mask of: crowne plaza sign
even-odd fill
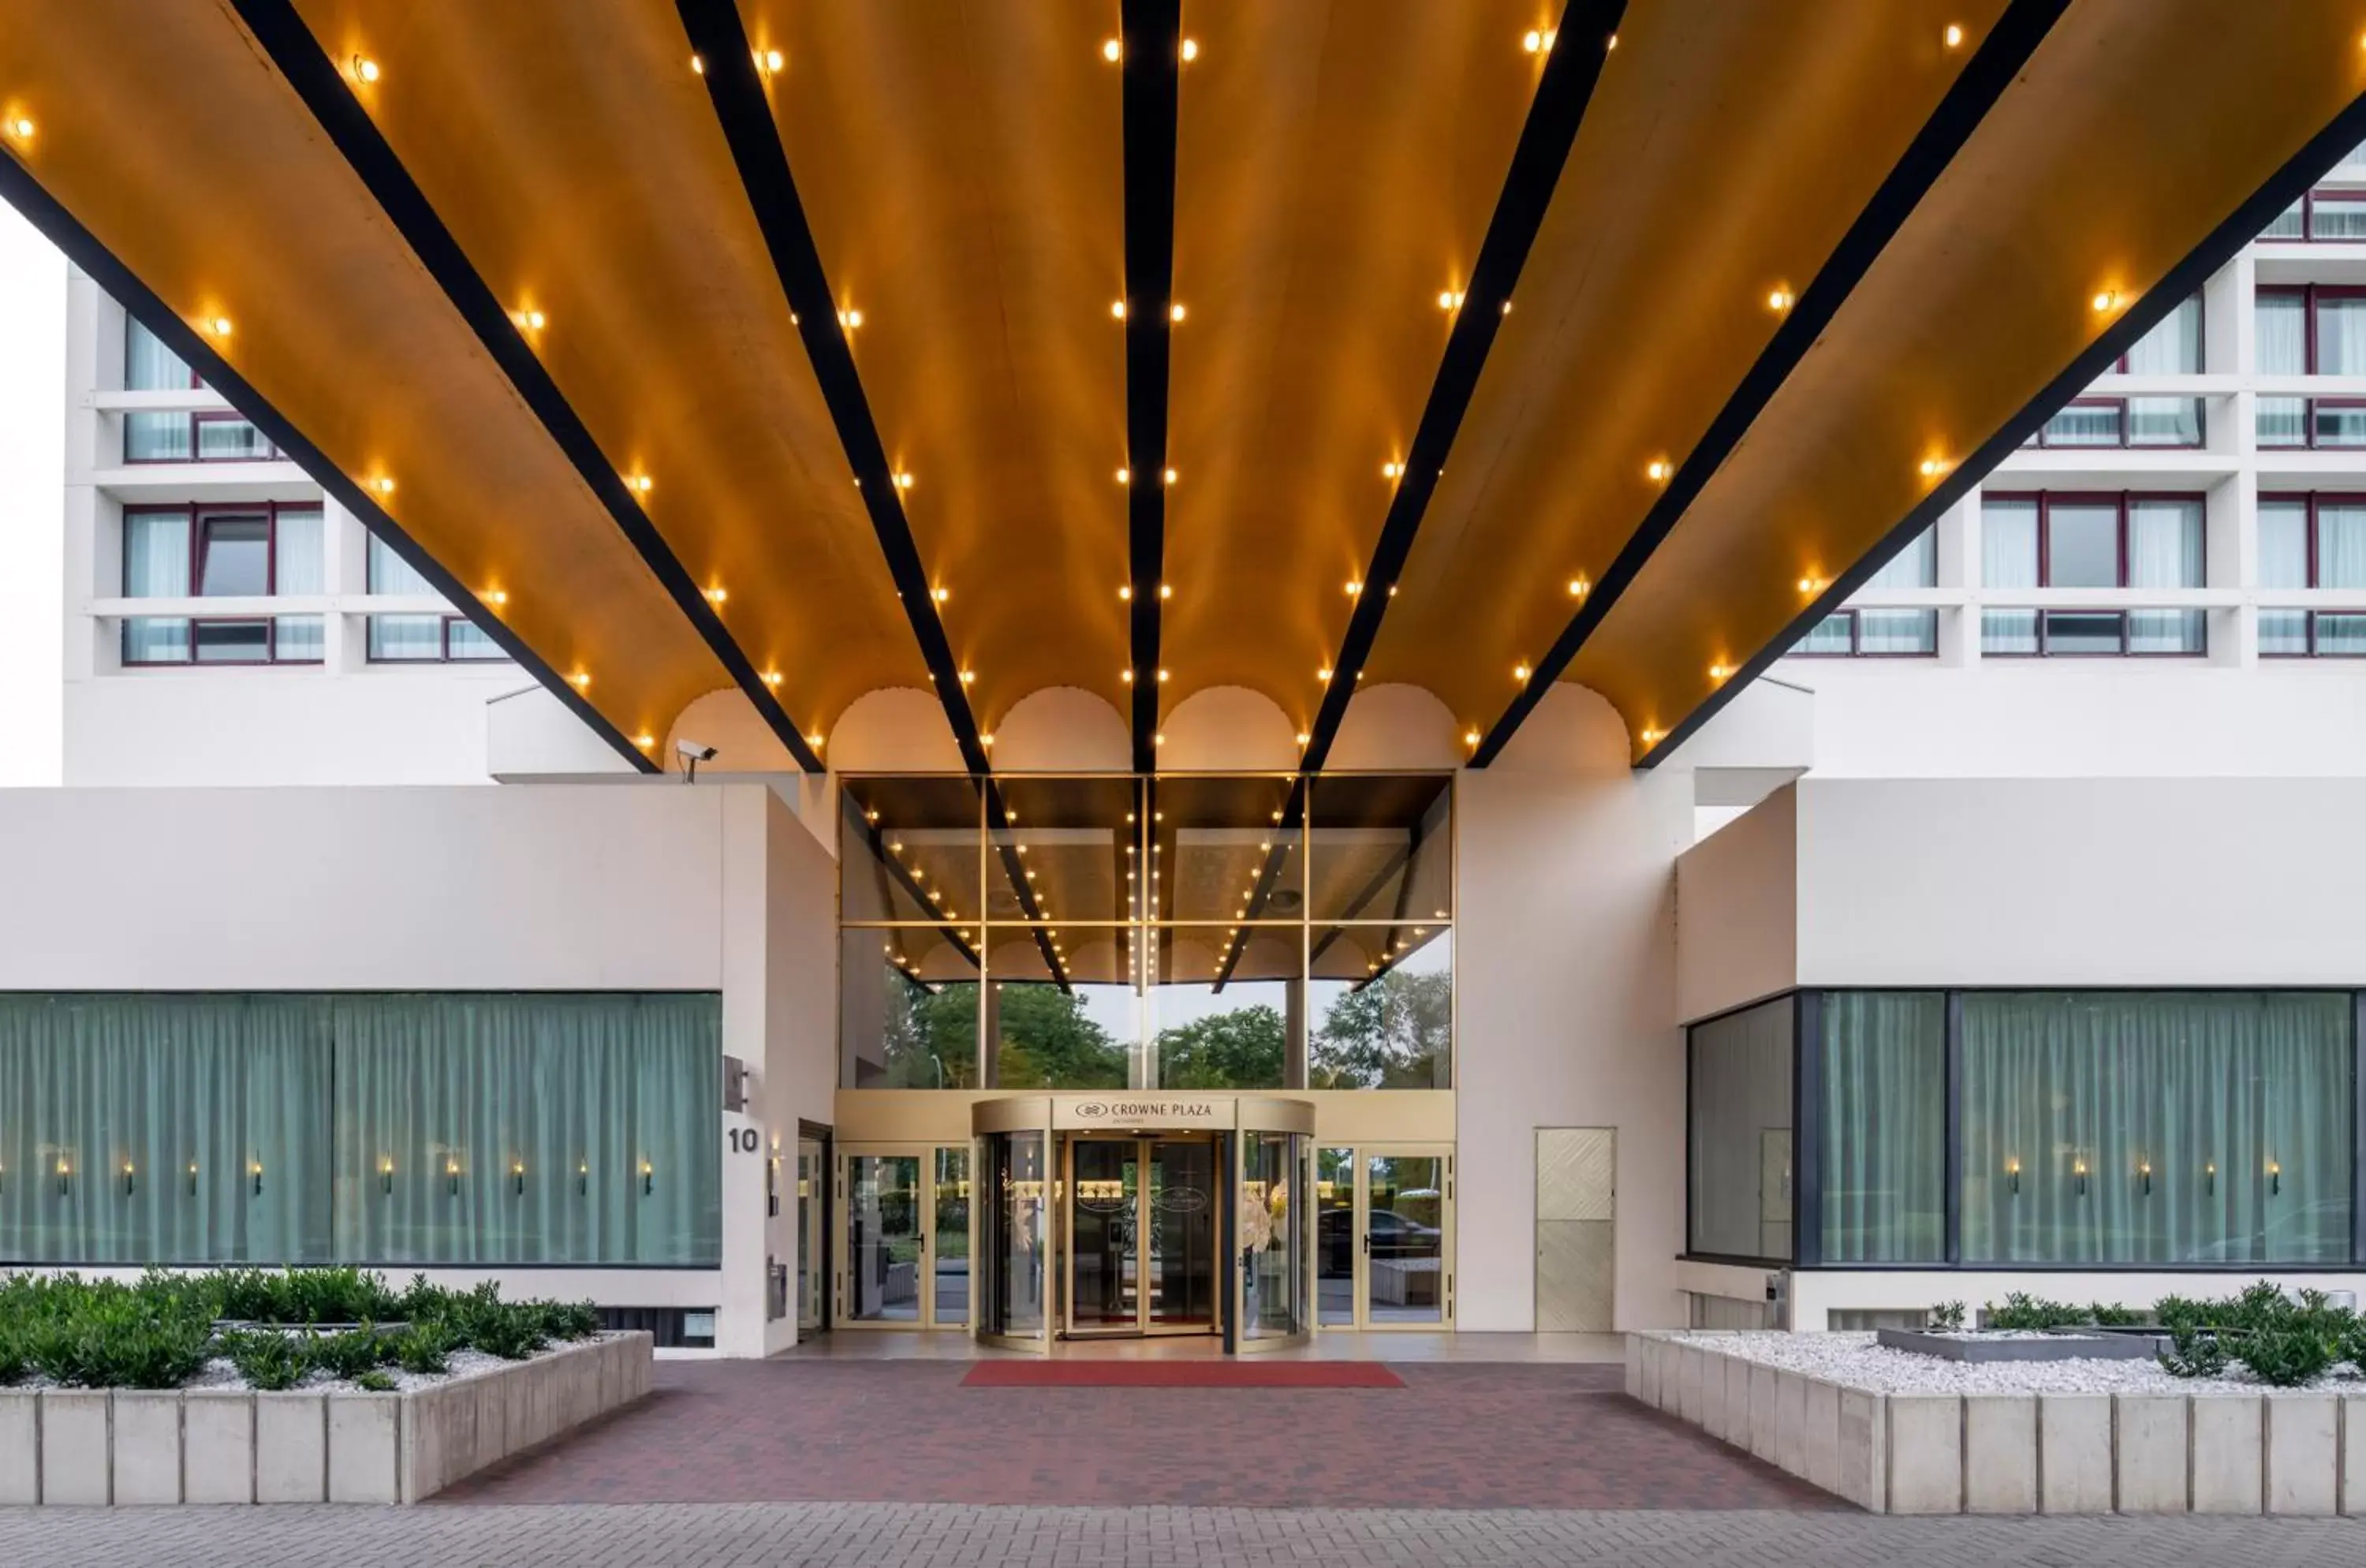
[[[1062,1129],[1104,1129],[1125,1130],[1157,1128],[1230,1130],[1236,1124],[1236,1102],[1229,1098],[1149,1093],[1053,1099],[1053,1126]]]

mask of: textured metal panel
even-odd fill
[[[1582,1128],[1537,1130],[1537,1219],[1607,1221],[1614,1217],[1616,1132],[1611,1129]]]
[[[1615,1272],[1616,1131],[1605,1128],[1561,1128],[1537,1130],[1535,1323],[1538,1332],[1607,1332],[1613,1328]]]

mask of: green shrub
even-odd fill
[[[2024,1292],[2009,1292],[2001,1308],[1991,1302],[1985,1310],[1987,1326],[1991,1329],[2022,1331],[2084,1325],[2090,1322],[2090,1309],[2033,1297]]]
[[[2261,1280],[2248,1288],[2229,1303],[2215,1303],[2212,1314],[2219,1325],[2247,1333],[2277,1326],[2282,1324],[2292,1310],[2292,1304],[2282,1288],[2270,1281]]]
[[[2227,1359],[2225,1348],[2217,1334],[2188,1323],[2172,1329],[2172,1348],[2158,1354],[2159,1364],[2174,1377],[2189,1379],[2219,1377],[2224,1373]]]
[[[11,1384],[20,1381],[28,1369],[25,1335],[20,1325],[0,1320],[0,1385]]]
[[[446,1372],[448,1355],[456,1346],[450,1329],[440,1319],[413,1323],[404,1333],[394,1337],[393,1348],[397,1362],[405,1371],[420,1375],[438,1375]]]
[[[518,1360],[528,1359],[540,1349],[545,1340],[540,1312],[531,1305],[497,1303],[493,1310],[479,1314],[471,1323],[468,1337],[472,1347],[504,1359]]]
[[[390,1337],[382,1337],[368,1324],[358,1328],[314,1337],[310,1346],[311,1363],[341,1380],[352,1381],[375,1369],[391,1353]]]
[[[395,1391],[397,1386],[392,1377],[383,1371],[374,1368],[362,1373],[354,1380],[357,1387],[364,1391],[377,1393],[390,1393]]]
[[[2181,1328],[2190,1328],[2201,1325],[2211,1310],[2209,1304],[2175,1295],[2162,1297],[2154,1304],[2153,1314],[2157,1323],[2173,1333]]]
[[[1943,1302],[1932,1308],[1930,1326],[1943,1334],[1952,1334],[1964,1326],[1964,1303],[1960,1302]]]
[[[352,1268],[291,1269],[277,1273],[254,1269],[224,1270],[210,1277],[218,1298],[216,1315],[235,1320],[287,1325],[337,1324],[391,1321],[400,1317],[403,1298],[388,1290],[381,1277]]]
[[[294,1388],[310,1370],[310,1346],[307,1337],[276,1329],[240,1330],[221,1337],[221,1349],[253,1388],[271,1393]]]
[[[2239,1357],[2259,1381],[2274,1387],[2297,1387],[2308,1385],[2330,1369],[2334,1356],[2319,1328],[2295,1315],[2295,1321],[2251,1331],[2239,1347]]]
[[[547,1301],[531,1303],[539,1313],[541,1331],[546,1339],[562,1342],[578,1341],[594,1337],[600,1332],[598,1310],[592,1302],[568,1303]]]
[[[2145,1313],[2140,1309],[2123,1305],[2096,1303],[2087,1308],[2087,1318],[2093,1324],[2100,1326],[2135,1326],[2144,1322]]]
[[[25,1338],[25,1360],[55,1382],[66,1386],[175,1389],[202,1368],[210,1356],[210,1321],[184,1305],[159,1304],[118,1285],[83,1303],[75,1311],[49,1314],[31,1322]]]

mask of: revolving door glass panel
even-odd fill
[[[1041,1131],[986,1133],[976,1141],[984,1185],[978,1210],[978,1334],[981,1337],[1041,1341],[1047,1329],[1049,1229],[1046,1138]]]
[[[1242,1177],[1239,1207],[1239,1241],[1244,1260],[1241,1336],[1245,1341],[1283,1338],[1304,1334],[1308,1325],[1306,1231],[1303,1201],[1307,1191],[1311,1138],[1296,1134],[1246,1131],[1241,1134]]]
[[[1210,1139],[1077,1137],[1068,1143],[1068,1306],[1066,1332],[1076,1335],[1206,1333],[1218,1329],[1220,1195],[1217,1184],[1222,1151]]]

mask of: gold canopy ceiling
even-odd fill
[[[1583,682],[1617,705],[1644,760],[1662,752],[2246,240],[2366,132],[2366,4],[2359,0],[0,0],[0,188],[637,761],[694,697],[739,685],[808,766],[836,716],[869,690],[933,684],[974,765],[999,717],[1038,689],[1076,685],[1132,714],[1144,760],[1164,713],[1211,685],[1251,687],[1297,721],[1319,766],[1355,679],[1425,686],[1458,716],[1484,764],[1553,678]]]

